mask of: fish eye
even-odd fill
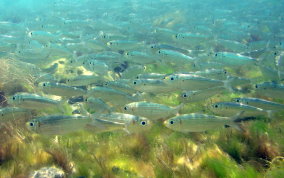
[[[228,71],[224,70],[224,74],[227,74],[227,72]]]
[[[35,123],[31,122],[28,124],[32,127],[35,125],[33,124]]]
[[[135,85],[138,83],[135,81],[132,83]]]
[[[258,88],[258,85],[255,85],[255,88]]]
[[[151,48],[154,48],[154,46],[151,46]]]
[[[46,83],[43,83],[43,86],[46,86]]]
[[[103,35],[103,38],[106,38],[106,35]]]
[[[178,38],[178,35],[175,35],[175,38]]]
[[[216,53],[215,56],[216,57],[219,55]]]
[[[70,82],[70,79],[67,79],[67,82]]]
[[[32,31],[31,33],[30,31],[30,35],[33,35]]]
[[[141,125],[146,125],[146,121],[141,121]]]
[[[236,102],[240,102],[239,98],[238,100],[237,98]]]
[[[185,98],[187,97],[187,94],[185,94],[181,95]]]
[[[160,54],[161,52],[159,49],[158,53]]]
[[[174,121],[172,119],[169,123],[172,125],[173,123],[174,125]]]
[[[112,45],[114,43],[111,42],[108,44]]]
[[[125,111],[129,109],[125,106],[124,109]]]
[[[174,80],[174,77],[171,77],[170,80]]]
[[[14,95],[12,99],[15,100],[16,98]]]
[[[71,63],[73,63],[72,59],[70,62]]]
[[[215,108],[219,108],[218,107],[217,103],[216,105],[214,105]]]

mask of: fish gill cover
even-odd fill
[[[284,137],[283,133],[284,97],[284,21],[283,0],[217,0],[213,1],[207,0],[186,1],[182,0],[112,0],[0,0],[0,178],[15,177],[284,177]]]

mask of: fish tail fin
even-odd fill
[[[275,114],[275,111],[271,110],[267,110],[267,117],[270,119],[274,118]]]
[[[234,91],[232,87],[231,83],[233,79],[229,76],[228,75],[226,80],[224,80],[224,87],[230,91],[230,92],[234,92]]]
[[[241,132],[244,132],[245,131],[244,128],[241,127],[241,123],[232,122],[234,123],[230,125],[231,127]]]
[[[184,103],[179,104],[181,105],[176,106],[174,110],[175,110],[177,114],[184,106]]]

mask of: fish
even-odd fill
[[[111,48],[111,49],[120,50],[130,50],[140,48],[144,46],[144,44],[145,43],[131,40],[113,40],[108,42],[107,41],[107,46]]]
[[[106,103],[101,99],[92,97],[88,97],[87,99],[86,97],[84,104],[85,102],[85,107],[89,112],[102,113],[108,113],[112,112],[113,109]]]
[[[170,62],[175,63],[179,62],[192,63],[194,60],[194,58],[179,52],[173,50],[161,49],[157,51],[156,54],[162,61],[163,62]],[[184,63],[183,65],[185,65]]]
[[[94,72],[99,75],[106,75],[110,69],[109,68],[109,67],[105,62],[93,59],[88,59],[90,60],[86,60],[82,61],[82,65],[88,70]]]
[[[202,90],[192,91],[186,91],[182,92],[180,96],[183,103],[184,102],[195,102],[204,101],[217,94],[220,94],[228,90],[224,87],[222,86],[220,87],[215,87]]]
[[[37,110],[46,108],[59,107],[62,103],[62,101],[50,99],[51,98],[44,97],[36,94],[28,93],[19,93],[12,96],[8,99],[8,103],[13,106],[15,107],[19,107],[27,109],[32,109]]]
[[[79,75],[77,76],[72,78],[68,78],[66,81],[66,85],[69,86],[86,86],[92,84],[102,84],[104,82],[104,78],[103,76],[95,75]]]
[[[283,84],[279,84],[274,82],[263,82],[265,83],[256,84],[254,87],[256,95],[257,94],[263,96],[279,99],[284,99],[284,86]]]
[[[182,43],[188,45],[195,45],[204,43],[210,39],[210,37],[202,34],[196,33],[178,33],[173,36],[174,40],[180,43]]]
[[[236,121],[238,117],[223,117],[212,115],[203,114],[197,113],[192,113],[188,114],[185,114],[173,117],[164,121],[163,124],[168,128],[175,131],[180,132],[188,133],[191,132],[204,132],[210,130],[214,130],[220,128],[224,128],[227,126],[231,126],[237,128],[239,131],[239,127]]]
[[[141,101],[143,102],[134,102],[126,104],[123,108],[123,111],[126,113],[140,116],[145,117],[152,120],[164,119],[173,115],[176,115],[183,106],[183,104],[180,105],[176,107],[171,107],[161,104],[149,102]]]
[[[139,51],[130,51],[125,53],[125,57],[126,61],[138,64],[143,64],[141,65],[150,64],[161,62],[159,61],[155,58],[156,57],[152,55],[148,55],[147,53]]]
[[[132,94],[136,93],[137,89],[136,91],[134,88],[129,85],[130,81],[129,79],[121,79],[113,81],[108,81],[104,83],[104,87],[106,87],[122,91],[128,93]]]
[[[210,88],[221,86],[226,86],[227,89],[227,83],[223,81],[207,78],[201,76],[190,74],[171,74],[173,75],[168,75],[164,80],[166,84],[178,90],[201,90],[205,89]]]
[[[38,84],[40,85],[39,86],[44,93],[54,95],[66,97],[82,96],[86,94],[87,92],[86,90],[79,88],[68,86],[64,84],[58,83],[46,82],[42,82]]]
[[[46,116],[40,116],[33,119],[27,122],[26,125],[27,129],[38,134],[49,135],[61,135],[70,133],[82,130],[86,129],[85,128],[88,123],[92,122],[92,119],[87,116],[79,116],[59,115],[48,115]]]
[[[114,130],[121,129],[127,132],[128,133],[133,133],[138,132],[145,131],[149,130],[152,126],[152,122],[148,119],[147,118],[129,114],[114,112],[107,114],[95,114],[91,115],[91,119],[92,117],[93,119],[92,123],[88,124],[90,127],[95,126],[99,124],[102,124],[106,126],[104,127],[109,127],[109,129]]]
[[[213,60],[217,62],[219,62],[229,67],[233,67],[247,65],[255,65],[257,64],[257,60],[248,56],[244,56],[240,54],[236,53],[224,52],[218,52],[214,54]]]
[[[95,86],[97,87],[90,88],[87,93],[88,98],[89,97],[92,97],[99,98],[116,106],[118,106],[122,105],[126,103],[137,101],[139,98],[140,97],[133,96],[128,93],[118,90],[110,88]]]
[[[157,79],[161,80],[165,78],[167,75],[168,74],[153,73],[146,73],[142,74],[138,74],[136,78],[139,79]]]
[[[11,122],[11,121],[26,120],[32,117],[32,112],[30,110],[22,108],[14,107],[3,107],[5,108],[0,108],[0,125],[4,123]]]
[[[217,102],[219,103],[214,103],[208,108],[214,113],[223,116],[231,116],[235,114],[239,113],[243,111],[243,114],[241,114],[245,117],[246,115],[247,117],[254,116],[268,116],[270,119],[272,116],[272,112],[265,110],[261,108],[255,107],[253,106],[240,103],[230,102]]]
[[[284,111],[284,104],[279,103],[267,100],[266,100],[259,98],[243,97],[245,98],[234,98],[231,100],[238,103],[242,103],[248,105],[249,105],[260,108],[267,110],[280,111]]]
[[[142,92],[147,92],[155,94],[157,94],[171,92],[175,91],[175,88],[167,84],[164,80],[156,79],[135,79],[137,80],[133,80],[131,84],[128,84],[136,90]]]

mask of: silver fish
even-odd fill
[[[26,127],[30,130],[39,134],[52,135],[58,135],[70,133],[85,129],[86,125],[92,121],[93,120],[86,116],[78,116],[58,115],[51,115],[47,116],[43,116],[35,118],[31,120],[26,123]]]
[[[164,121],[164,125],[168,128],[173,130],[175,131],[188,133],[186,132],[203,132],[208,130],[212,130],[220,128],[227,126],[225,125],[232,126],[238,128],[237,124],[235,122],[235,118],[225,117],[210,115],[195,113],[190,113],[192,114],[187,114],[176,116]]]
[[[148,118],[152,120],[163,119],[164,119],[173,115],[177,114],[179,111],[183,106],[183,104],[180,105],[176,107],[171,107],[161,104],[149,102],[134,102],[132,103],[126,104],[123,109],[124,109],[124,112],[131,114],[140,116]]]

